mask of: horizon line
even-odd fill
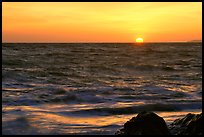
[[[138,43],[136,42],[2,42],[2,44],[8,43],[12,43],[10,44],[15,43],[29,43],[27,44],[32,43],[77,43],[75,44],[80,43],[78,44],[83,43]],[[145,43],[202,43],[202,40],[198,41],[172,41],[158,42],[160,41],[156,42],[142,42]]]

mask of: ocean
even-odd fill
[[[2,43],[2,130],[3,134],[55,134],[104,135],[113,134],[122,127],[124,123],[142,111],[152,111],[163,117],[168,124],[178,118],[182,117],[188,113],[200,113],[202,110],[202,43],[193,43],[188,42],[184,43],[143,43],[139,44],[133,43],[12,43]]]

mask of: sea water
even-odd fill
[[[129,43],[50,43],[15,43],[11,44],[7,43],[2,43],[2,128],[3,134],[113,134],[122,127],[125,122],[142,111],[152,111],[163,117],[168,124],[177,118],[181,117],[189,113],[200,113],[202,109],[202,43],[145,43],[141,44]]]

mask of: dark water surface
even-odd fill
[[[193,112],[197,113],[201,111],[202,105],[202,43],[146,43],[139,45],[129,43],[125,44],[103,43],[99,44],[95,43],[61,44],[2,44],[2,122],[2,130],[4,134],[113,134],[119,128],[131,117],[144,110],[157,112],[166,118],[165,120],[170,121],[176,118],[184,115],[188,112]]]

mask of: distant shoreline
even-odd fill
[[[194,43],[202,43],[202,40],[191,40],[193,41],[188,41],[189,43],[193,42]]]

